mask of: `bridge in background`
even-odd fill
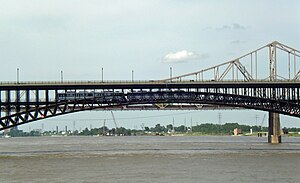
[[[225,109],[252,109],[265,111],[269,112],[269,133],[268,142],[273,143],[281,143],[279,114],[300,117],[300,108],[299,104],[300,94],[299,90],[300,82],[299,78],[300,76],[299,63],[300,51],[275,41],[240,57],[210,68],[174,77],[170,77],[162,80],[136,81],[82,81],[78,82],[74,81],[64,82],[0,82],[0,130],[5,129],[43,119],[75,112],[88,110],[197,110],[222,108]],[[72,95],[73,98],[58,98],[59,95],[67,96]],[[97,97],[96,94],[110,95],[108,97]]]

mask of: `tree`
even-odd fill
[[[91,135],[91,132],[87,129],[89,128],[85,128],[80,134],[80,135],[89,136]]]
[[[169,124],[166,126],[167,130],[172,130],[173,129],[173,125],[171,124]]]
[[[183,125],[182,125],[178,127],[175,127],[175,132],[186,132],[186,127]]]
[[[153,132],[158,132],[159,133],[167,131],[166,130],[166,128],[165,127],[160,125],[161,124],[155,124],[157,125],[153,128]]]
[[[149,132],[150,130],[150,128],[146,126],[144,129],[145,132]]]

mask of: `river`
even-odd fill
[[[46,137],[0,138],[0,182],[14,183],[21,182],[52,182],[56,183],[65,182],[148,182],[226,182],[300,182],[300,138],[285,137],[282,144],[274,145],[268,144],[266,138],[251,137],[211,136],[133,136],[131,137]]]

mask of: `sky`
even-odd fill
[[[199,0],[154,0],[150,1],[142,0],[11,0],[0,0],[0,63],[1,67],[0,81],[16,81],[16,69],[20,68],[20,81],[53,81],[60,80],[60,74],[63,70],[64,80],[101,80],[101,68],[104,68],[104,80],[131,80],[132,69],[136,80],[150,80],[167,78],[169,74],[169,68],[173,67],[173,75],[179,75],[203,69],[230,60],[276,40],[299,50],[300,30],[300,0],[294,0],[247,0],[243,1],[233,0],[220,1],[216,0],[205,1]],[[194,121],[206,121],[217,122],[219,111],[197,111],[192,113],[180,114],[184,111],[170,112],[156,112],[137,111],[133,112],[116,112],[116,118],[128,118],[136,116],[169,115],[158,119],[146,118],[138,120],[120,120],[120,126],[130,127],[139,126],[142,122],[151,125],[157,121],[172,121],[173,115],[182,119],[192,117]],[[64,116],[35,124],[24,125],[24,128],[36,128],[45,122],[45,128],[52,128],[57,125],[63,126],[74,118],[91,119],[90,123],[97,124],[95,119],[111,118],[110,113],[98,112],[86,112]],[[257,111],[248,110],[246,111],[221,111],[224,120],[252,124],[256,121],[256,114],[262,120],[265,113]],[[300,126],[300,120],[296,118],[282,117],[282,123],[286,126]],[[90,124],[78,122],[78,126],[90,126]],[[64,122],[57,122],[66,118]]]

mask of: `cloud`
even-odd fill
[[[204,54],[200,55],[194,52],[190,52],[186,50],[182,50],[175,53],[171,53],[173,52],[166,54],[163,58],[163,62],[166,63],[173,63],[186,62],[192,60],[199,59],[203,59],[208,57],[208,55]]]
[[[242,30],[246,29],[246,27],[236,23],[234,23],[233,25],[232,23],[232,28],[236,30]]]
[[[219,31],[224,30],[244,30],[248,28],[242,25],[237,23],[234,23],[230,25],[223,25],[222,27],[218,27],[215,29]]]
[[[216,28],[216,30],[226,30],[231,29],[231,26],[227,25],[224,25],[221,27]]]

